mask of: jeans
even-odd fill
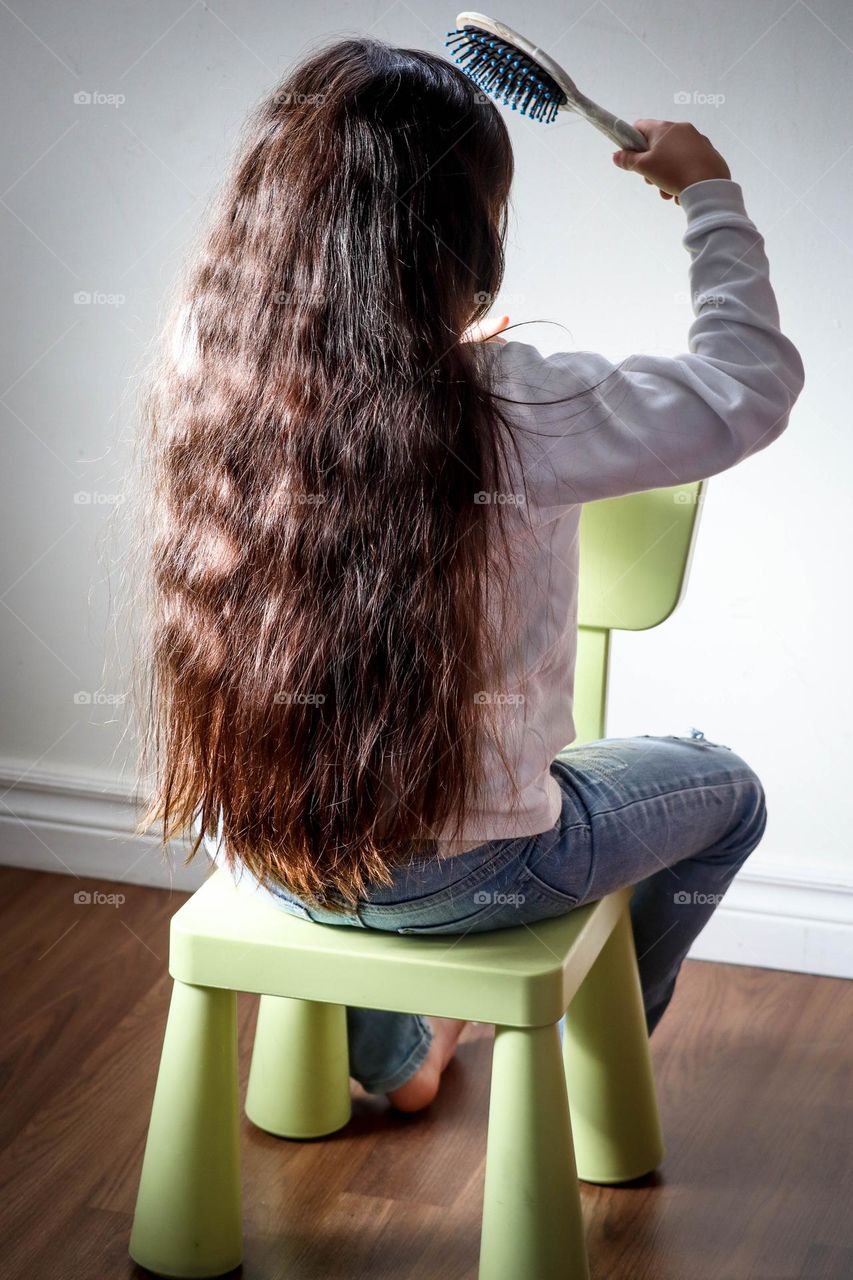
[[[562,751],[550,768],[562,791],[562,810],[555,826],[542,834],[490,842],[461,855],[439,858],[430,847],[396,869],[393,882],[340,913],[308,906],[279,888],[250,882],[249,887],[290,913],[321,923],[410,934],[464,935],[471,932],[535,924],[635,884],[630,909],[648,1030],[652,1032],[670,1001],[683,959],[747,857],[757,847],[766,826],[765,796],[759,778],[737,754],[693,731],[693,737],[640,737],[602,740]],[[409,1079],[425,1059],[433,1036],[428,1020],[416,1014],[348,1008],[350,1073],[368,1092],[388,1093]]]

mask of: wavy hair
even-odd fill
[[[483,778],[485,742],[497,738],[481,691],[498,687],[510,549],[502,506],[479,496],[506,490],[512,434],[489,385],[484,349],[461,339],[467,325],[485,314],[501,283],[512,156],[508,134],[496,108],[453,66],[439,56],[350,38],[321,50],[297,67],[255,112],[202,239],[187,268],[142,407],[146,482],[146,692],[141,755],[155,786],[140,832],[160,821],[164,843],[196,823],[191,859],[205,836],[219,835],[228,865],[239,859],[256,878],[318,903],[354,902],[425,841],[458,837]]]

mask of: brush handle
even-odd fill
[[[637,129],[597,104],[575,89],[575,93],[570,95],[568,103],[560,109],[574,111],[580,114],[621,148],[628,150],[641,151],[648,151],[648,141]]]

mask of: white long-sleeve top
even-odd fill
[[[576,737],[572,712],[577,622],[578,526],[583,502],[704,479],[725,470],[774,441],[785,428],[804,379],[802,360],[792,342],[782,334],[763,239],[746,213],[741,186],[732,180],[712,179],[687,187],[679,197],[687,221],[682,241],[690,256],[690,292],[695,317],[688,331],[688,353],[672,357],[634,355],[616,366],[597,353],[573,352],[545,357],[524,342],[486,343],[495,389],[506,398],[536,404],[503,404],[518,444],[527,492],[526,511],[506,504],[510,527],[516,531],[512,557],[513,593],[521,603],[516,631],[506,635],[506,691],[523,690],[523,701],[506,698],[500,712],[500,739],[513,767],[521,798],[513,812],[507,775],[492,748],[487,748],[487,779],[456,843],[439,842],[442,853],[460,852],[490,840],[531,835],[551,829],[560,814],[561,794],[549,768],[557,753]],[[517,475],[509,480],[512,495],[525,491]],[[540,403],[572,396],[565,404]]]

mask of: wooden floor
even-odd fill
[[[583,1200],[593,1280],[851,1280],[853,1272],[853,982],[689,961],[683,972],[674,1003],[652,1040],[668,1151],[662,1170],[641,1186],[607,1189],[583,1186]],[[184,894],[5,869],[0,870],[0,932],[4,999],[2,1066],[2,1275],[5,1280],[142,1280],[125,1251],[168,1000],[167,923]],[[491,1042],[489,1027],[468,1032],[436,1105],[418,1118],[394,1115],[380,1099],[357,1098],[351,1126],[332,1138],[310,1143],[279,1141],[242,1122],[247,1280],[472,1280],[476,1275]],[[241,1052],[244,1080],[256,1001],[240,998]],[[80,892],[125,895],[123,903],[74,902]]]

